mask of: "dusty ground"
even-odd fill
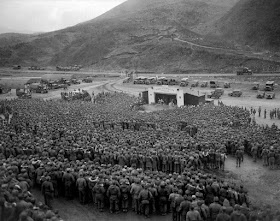
[[[238,181],[246,186],[249,191],[249,195],[252,202],[262,207],[267,204],[279,209],[280,203],[280,175],[279,170],[272,171],[262,166],[261,162],[254,163],[251,158],[246,157],[240,169],[235,167],[235,159],[229,157],[226,162],[226,176],[233,180]],[[270,80],[275,80],[277,84],[280,84],[280,78],[275,76],[263,77],[259,76],[255,77],[245,77],[219,76],[215,77],[201,76],[190,76],[191,81],[200,81],[214,79],[222,82],[227,81],[232,83],[232,89],[225,89],[225,94],[221,98],[224,104],[241,106],[248,108],[257,108],[261,106],[262,110],[267,109],[268,113],[273,108],[280,108],[280,90],[279,86],[275,89],[276,95],[276,99],[272,100],[256,99],[256,91],[249,90],[253,86],[253,82],[257,81],[264,85],[265,81]],[[90,221],[121,220],[125,221],[134,220],[144,220],[144,217],[136,216],[132,213],[115,215],[111,215],[108,213],[100,213],[95,210],[92,205],[81,206],[77,201],[66,201],[62,198],[54,201],[54,207],[59,210],[61,215],[64,220],[75,221],[83,220],[84,221]],[[89,84],[85,83],[71,86],[68,91],[78,88],[90,91],[90,94],[93,90],[95,93],[105,91],[121,91],[129,93],[133,95],[138,96],[140,92],[146,90],[148,87],[144,85],[122,84],[122,80],[118,78],[100,78]],[[46,94],[34,94],[34,97],[40,97],[46,99],[59,99],[61,90],[56,90]],[[261,117],[256,116],[257,123],[270,125],[274,123],[280,126],[280,120],[270,120],[268,116],[265,120],[262,113]],[[233,98],[226,95],[233,89],[238,89],[242,90],[243,96],[239,98]],[[199,87],[191,90],[206,94],[212,91],[208,88],[204,89]],[[159,216],[154,216],[150,220],[171,220],[170,216],[163,217]],[[148,111],[153,111],[159,108],[155,106],[150,106]],[[0,95],[0,99],[10,98],[8,94],[4,95]],[[35,194],[42,199],[39,191],[35,191]],[[186,91],[191,89],[187,87]]]

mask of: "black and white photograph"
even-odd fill
[[[235,221],[280,221],[280,0],[0,0],[0,221]]]

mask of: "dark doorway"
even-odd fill
[[[159,103],[159,100],[163,100],[164,104],[168,104],[167,105],[172,101],[176,106],[177,104],[177,97],[176,95],[166,94],[155,93],[155,102],[158,103]]]
[[[142,98],[146,105],[147,103],[148,105],[148,91],[144,91],[143,93],[142,91]]]

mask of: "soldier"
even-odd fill
[[[265,147],[262,151],[261,156],[263,160],[263,166],[268,166],[268,149],[266,148]]]
[[[104,202],[106,190],[105,191],[104,185],[101,181],[100,179],[99,182],[98,180],[95,186],[94,186],[93,191],[95,194],[95,198],[97,203],[97,207],[101,213],[102,212],[104,211]]]
[[[169,199],[168,199],[170,203],[171,206],[172,218],[173,221],[176,221],[176,214],[177,216],[176,212],[175,199],[175,198],[179,196],[178,191],[178,190],[176,187],[170,195],[169,194]]]
[[[264,113],[264,117],[266,120],[266,116],[267,112],[265,108]]]
[[[180,194],[176,197],[175,198],[175,207],[176,217],[176,221],[180,221],[181,219],[181,215],[180,206],[183,201],[184,201],[184,197],[182,195],[183,192],[182,189],[179,189],[178,193]]]
[[[149,215],[150,200],[153,198],[151,197],[153,197],[151,193],[148,188],[148,185],[147,184],[143,184],[144,188],[140,191],[139,196],[139,201],[141,206],[141,210],[140,211],[144,214],[147,219]]]
[[[120,189],[117,185],[117,181],[113,181],[113,182],[109,187],[107,191],[107,197],[109,198],[110,206],[110,213],[117,212],[115,213],[119,213],[119,201],[121,194]]]
[[[49,176],[47,176],[46,179],[47,180],[43,182],[41,189],[41,191],[44,197],[45,204],[50,208],[52,208],[51,203],[51,201],[53,197],[54,189],[53,185],[51,181],[51,177]]]
[[[73,195],[72,190],[72,186],[75,181],[74,176],[70,173],[71,169],[69,168],[67,168],[66,173],[65,172],[62,178],[62,180],[64,184],[65,196],[68,200],[71,199],[72,199]]]
[[[237,203],[234,207],[234,211],[233,212],[230,216],[231,221],[247,221],[247,219],[245,215],[240,212],[240,207]]]
[[[168,189],[166,187],[166,183],[161,181],[160,186],[158,190],[159,200],[160,214],[165,216],[167,212],[168,194],[169,196]]]
[[[261,115],[261,106],[259,106],[258,110],[259,118]]]
[[[140,210],[139,201],[139,194],[142,188],[140,184],[140,180],[137,178],[136,178],[134,183],[133,183],[131,188],[130,193],[132,197],[132,208],[138,215],[139,213],[139,208]]]
[[[76,185],[78,189],[79,195],[79,200],[81,204],[85,204],[86,197],[86,193],[87,183],[85,179],[83,174],[79,174],[79,176],[76,182]]]
[[[121,194],[121,204],[122,210],[123,212],[127,212],[128,210],[129,199],[130,187],[128,180],[122,183],[121,184],[120,188]]]
[[[226,207],[223,206],[221,209],[220,213],[218,214],[216,220],[214,221],[230,221],[230,217],[226,212]]]
[[[181,202],[179,207],[178,212],[180,212],[181,216],[181,221],[186,221],[186,215],[189,210],[190,210],[190,206],[191,204],[189,200],[188,201],[188,196],[186,195],[184,195],[184,201]]]
[[[235,156],[236,154],[236,167],[240,167],[242,155],[242,153],[240,149],[237,149]]]
[[[158,195],[157,188],[155,187],[155,183],[151,183],[148,187],[149,191],[151,192],[153,197],[152,198],[150,201],[151,207],[151,212],[154,213],[156,212],[156,202],[158,198]]]
[[[214,197],[214,202],[210,204],[209,208],[210,214],[211,221],[212,220],[216,220],[217,216],[218,215],[221,208],[221,205],[217,202],[219,202],[219,198],[218,197]]]
[[[270,169],[274,169],[275,161],[275,155],[273,149],[272,148],[274,147],[271,147],[271,149],[268,154],[268,158],[269,166]]]
[[[186,217],[186,221],[202,221],[202,219],[198,211],[194,209],[196,208],[192,205],[190,207],[190,211],[188,211]]]
[[[256,162],[257,160],[258,147],[255,145],[254,145],[251,150],[253,157],[253,161]]]

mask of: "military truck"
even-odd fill
[[[224,88],[230,88],[231,86],[232,85],[228,82],[225,82],[224,84]]]
[[[243,93],[239,90],[234,90],[228,94],[229,96],[236,97],[240,97],[242,94]]]
[[[141,77],[136,77],[138,78],[134,79],[133,84],[145,84],[147,77],[145,77],[139,76]]]
[[[168,79],[165,77],[160,77],[159,79],[158,77],[157,84],[158,85],[168,85]]]
[[[237,70],[237,75],[252,75],[253,74],[252,70],[248,69],[250,68],[245,67],[243,68],[241,68]]]
[[[42,84],[38,83],[34,83],[29,85],[30,92],[37,93],[48,93],[47,85]]]
[[[15,70],[20,70],[21,68],[21,66],[19,65],[14,65],[13,68]]]
[[[145,84],[148,85],[152,84],[156,84],[157,80],[157,78],[155,77],[149,77],[148,79],[147,77]]]
[[[189,79],[187,78],[182,78],[180,84],[178,84],[182,87],[186,87],[189,83]]]
[[[265,91],[273,91],[274,90],[274,86],[275,82],[273,81],[267,81],[265,87]]]
[[[30,91],[29,91],[25,89],[16,89],[16,96],[21,99],[31,99],[32,97]]]
[[[203,81],[203,83],[202,81],[200,86],[204,88],[208,86],[208,82],[207,81]]]
[[[191,85],[191,87],[198,87],[199,83],[197,80],[195,83],[194,81]]]
[[[259,99],[261,99],[265,97],[265,92],[259,91],[258,92],[256,97]]]
[[[217,82],[215,81],[210,81],[210,88],[218,88],[219,86]]]
[[[220,88],[215,89],[213,92],[212,90],[210,95],[208,95],[208,99],[209,98],[219,99],[224,93],[224,89]]]
[[[81,81],[87,83],[92,83],[93,82],[92,78],[88,77],[85,78]]]
[[[255,82],[252,88],[252,90],[259,90],[260,83],[256,82]]]
[[[172,78],[168,80],[168,85],[178,85],[179,83],[176,79]]]
[[[265,98],[268,99],[274,99],[275,97],[275,93],[272,91],[268,91],[270,92],[265,92]]]

